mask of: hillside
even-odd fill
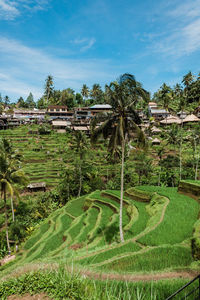
[[[193,259],[191,248],[191,239],[194,233],[195,226],[198,222],[200,206],[198,202],[187,196],[178,193],[176,188],[166,188],[151,186],[143,186],[136,188],[131,188],[126,191],[123,213],[123,227],[125,238],[124,244],[119,243],[119,231],[118,227],[119,213],[119,200],[120,192],[115,190],[97,191],[85,196],[70,201],[63,207],[57,210],[45,219],[25,243],[21,249],[15,260],[1,267],[1,278],[8,278],[32,271],[31,275],[25,274],[17,279],[3,283],[1,296],[16,293],[35,293],[43,291],[55,299],[61,299],[70,292],[70,299],[101,299],[119,299],[119,293],[123,292],[123,299],[141,299],[142,295],[148,299],[164,299],[195,275],[195,271],[199,270],[199,263]],[[126,281],[111,283],[97,280],[98,279],[105,280],[111,279]],[[59,265],[67,269],[66,273],[61,270],[55,273],[54,268],[58,268]],[[95,282],[90,279],[80,279],[83,277],[96,278]],[[74,268],[76,275],[69,275]],[[79,295],[79,298],[73,298],[73,295]],[[26,282],[22,289],[21,282]],[[52,271],[44,272],[50,267]],[[106,291],[104,297],[101,291]],[[59,289],[63,290],[58,296]],[[4,292],[7,285],[8,292]],[[157,280],[150,284],[151,280]],[[65,289],[61,289],[64,283]]]
[[[199,208],[199,204],[193,199],[178,193],[175,188],[165,188],[149,186],[144,186],[137,189],[129,189],[126,193],[124,204],[123,219],[123,226],[125,237],[125,243],[119,243],[119,231],[118,227],[119,211],[119,191],[96,191],[86,196],[78,198],[67,203],[67,205],[57,210],[49,216],[24,244],[17,259],[19,264],[38,262],[72,262],[97,270],[138,273],[171,271],[181,269],[190,268],[194,261],[192,257],[190,241],[193,233],[194,225],[198,218]],[[132,200],[139,190],[140,196],[144,192],[144,197],[149,193],[150,202],[145,202]]]

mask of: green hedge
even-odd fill
[[[194,227],[194,231],[192,241],[191,239],[192,254],[194,258],[194,259],[199,260],[200,260],[200,219],[195,223]]]
[[[178,191],[181,192],[185,193],[189,193],[195,196],[196,197],[200,197],[200,181],[180,181],[178,188]]]
[[[129,188],[125,193],[125,195],[129,197],[134,200],[139,201],[146,202],[150,202],[151,199],[153,195],[153,193],[151,193],[144,191],[139,190],[136,188]]]

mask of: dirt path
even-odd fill
[[[121,274],[109,273],[111,274],[103,273],[97,273],[90,271],[84,270],[86,271],[80,271],[80,274],[84,277],[97,280],[109,280],[126,281],[130,282],[145,281],[155,281],[167,279],[177,279],[179,278],[191,280],[192,279],[199,274],[196,273],[198,272],[190,271],[170,272],[166,272],[155,274],[137,274],[133,275],[129,274]]]
[[[53,299],[51,298],[50,298],[46,295],[42,293],[42,294],[33,295],[27,294],[21,296],[17,295],[13,295],[8,297],[7,300],[44,300]]]
[[[0,266],[1,266],[7,263],[8,262],[9,262],[15,259],[16,256],[14,255],[9,255],[0,260]]]
[[[192,279],[200,273],[192,270],[183,270],[168,272],[153,273],[143,274],[123,274],[113,273],[97,272],[92,270],[86,269],[80,269],[76,267],[72,267],[66,266],[67,272],[82,276],[84,278],[88,278],[92,280],[112,280],[132,282],[143,281],[152,281],[176,279],[180,278],[184,279],[188,279],[188,281]],[[15,278],[27,273],[41,270],[41,272],[48,270],[56,270],[59,268],[59,264],[36,264],[32,264],[17,268],[12,272],[8,275],[0,279],[7,280],[13,277]]]

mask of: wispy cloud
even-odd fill
[[[84,52],[90,49],[95,44],[96,40],[95,38],[76,38],[76,39],[72,41],[72,43],[79,46],[80,47],[80,51],[83,52]]]
[[[165,55],[170,56],[180,57],[185,55],[189,55],[194,52],[200,50],[200,0],[196,0],[194,1],[183,1],[182,4],[178,4],[177,6],[172,8],[165,12],[163,16],[167,19],[167,28],[161,32],[161,37],[153,39],[153,47],[155,52],[159,52]]]
[[[93,84],[94,78],[98,78],[99,84],[104,84],[112,80],[117,77],[118,73],[114,64],[107,60],[101,59],[80,59],[58,58],[39,49],[30,48],[18,41],[0,37],[0,91],[9,95],[11,93],[17,96],[27,96],[31,90],[38,97],[42,95],[43,89],[44,81],[48,74],[52,74],[55,79],[55,84],[57,88],[64,88],[71,87],[79,91],[83,83]],[[6,77],[6,73],[11,75]]]
[[[182,16],[185,18],[196,17],[200,16],[200,8],[199,10],[200,4],[200,0],[190,0],[192,1],[183,2],[182,0],[181,4],[179,4],[173,8],[168,11],[168,15],[170,15],[174,17],[178,17]]]
[[[8,0],[0,0],[0,19],[9,20],[13,20],[17,17],[22,14],[23,11],[30,11],[34,12],[39,10],[43,10],[47,8],[50,1],[51,0],[14,0],[16,1]]]
[[[5,0],[0,0],[0,18],[3,19],[8,20],[12,20],[21,13],[19,11],[16,7],[16,3],[14,2],[9,1]]]

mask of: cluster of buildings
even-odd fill
[[[25,124],[29,123],[36,122],[40,124],[47,121],[51,124],[53,128],[59,130],[59,131],[66,130],[67,127],[71,129],[76,130],[89,131],[90,122],[93,117],[98,114],[104,112],[110,112],[112,108],[109,104],[104,104],[102,105],[98,104],[90,107],[77,107],[72,111],[68,110],[67,106],[53,105],[48,106],[47,110],[41,109],[14,109],[12,114],[6,114],[6,112],[0,116],[0,129],[12,128],[21,124]]]
[[[77,107],[72,110],[68,110],[67,106],[51,105],[45,110],[33,109],[14,109],[12,114],[6,116],[6,112],[0,116],[0,129],[12,128],[21,124],[25,124],[33,122],[42,123],[47,121],[51,124],[53,129],[61,132],[66,130],[67,127],[73,130],[80,130],[85,132],[89,134],[90,130],[90,122],[93,117],[100,113],[107,112],[111,112],[112,108],[109,104],[98,104],[90,107]],[[153,120],[161,125],[169,125],[174,123],[179,124],[190,122],[199,122],[200,112],[200,107],[196,110],[196,114],[189,115],[185,112],[181,111],[175,116],[170,115],[170,112],[165,109],[158,107],[157,103],[153,102],[149,102],[148,107],[148,116],[143,113],[143,111],[138,112],[143,121],[143,126],[148,127],[150,123],[149,120]],[[159,129],[155,127],[154,130],[158,130]]]

